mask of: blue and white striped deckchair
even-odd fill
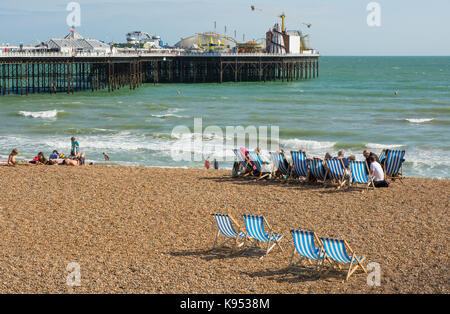
[[[289,163],[286,158],[286,157],[283,152],[271,152],[272,159],[274,166],[274,173],[278,170],[280,174],[286,178],[287,180],[291,174]]]
[[[291,232],[293,236],[294,245],[294,249],[291,258],[289,267],[311,270],[310,268],[307,268],[297,265],[304,260],[308,261],[309,264],[311,264],[311,260],[316,260],[316,269],[318,268],[319,264],[323,259],[324,255],[321,248],[321,242],[315,233],[311,231],[307,231],[292,229]],[[300,260],[296,263],[294,262],[295,258],[296,252],[300,255]],[[314,239],[319,244],[319,248],[315,246]]]
[[[309,169],[311,176],[315,179],[325,181],[327,173],[324,166],[324,162],[322,160],[318,159],[308,159]]]
[[[393,179],[397,178],[401,180],[403,177],[403,160],[405,155],[405,151],[403,150],[389,150],[386,157],[385,165],[384,170],[385,168],[385,176]]]
[[[293,174],[297,177],[302,177],[307,178],[309,173],[308,170],[308,165],[306,153],[303,151],[291,151],[291,153],[293,164],[293,171],[292,169]]]
[[[337,181],[338,183],[338,189],[344,186],[344,185],[347,181],[345,177],[346,175],[345,168],[342,160],[340,159],[334,158],[332,159],[327,159],[326,162],[331,178]]]
[[[243,232],[241,232],[239,226],[230,215],[226,214],[211,214],[215,219],[218,229],[212,250],[219,248],[225,248],[225,244],[234,239],[234,246],[232,247],[232,251],[237,248],[243,246],[245,242],[246,236]],[[220,235],[224,236],[227,239],[219,245],[216,245]],[[232,221],[234,221],[235,225],[239,227],[238,233],[233,226]],[[243,240],[243,242],[239,243],[239,240]]]
[[[283,252],[283,250],[279,242],[283,236],[280,234],[275,234],[270,226],[263,216],[249,215],[243,214],[244,220],[248,237],[254,239],[253,243],[247,248],[247,250],[253,247],[255,244],[263,242],[263,243],[267,243],[267,247],[264,251],[264,255],[260,258],[262,258],[270,252],[274,246],[278,245]],[[264,221],[269,229],[270,233],[266,233],[264,229]]]
[[[267,163],[264,162],[258,153],[259,152],[253,151],[255,152],[249,152],[248,155],[253,164],[256,168],[256,175],[258,176],[258,180],[262,179],[270,175],[269,168],[270,167],[266,167]]]
[[[335,263],[341,271],[341,264],[349,264],[349,266],[346,277],[346,281],[360,266],[364,272],[367,273],[366,269],[362,264],[366,257],[358,257],[345,240],[341,240],[328,238],[321,238],[322,243],[325,254],[325,259],[330,262],[334,267]],[[347,254],[347,249],[351,253],[351,257]],[[355,267],[353,269],[352,266],[356,263]]]
[[[369,175],[369,170],[366,161],[354,161],[352,160],[348,163],[350,163],[350,167],[352,180],[352,184],[365,184],[368,189],[370,186],[374,187],[373,177]]]
[[[386,151],[387,150],[383,149],[379,156],[379,158],[378,156],[380,163],[384,158],[385,160],[386,155]]]
[[[252,173],[252,165],[251,165],[249,160],[245,157],[239,149],[233,149],[234,154],[235,154],[242,166],[244,170],[243,176],[248,175]]]

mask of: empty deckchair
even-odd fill
[[[308,176],[308,165],[306,153],[302,151],[291,151],[291,154],[293,163],[293,167],[292,172],[295,177],[303,177],[307,178]]]
[[[322,160],[318,159],[308,159],[309,169],[311,177],[315,179],[324,181],[325,182],[327,174],[326,170],[324,166],[324,162]]]
[[[311,268],[307,268],[302,265],[306,260],[310,265],[313,264],[312,260],[315,261],[317,271],[320,263],[323,259],[324,255],[321,248],[321,242],[315,233],[311,231],[307,231],[291,229],[291,233],[293,237],[294,247],[289,266],[291,268],[297,269],[312,270]],[[296,263],[295,260],[296,255],[300,255],[300,258]],[[316,248],[315,241],[318,243],[319,247]]]
[[[279,243],[283,236],[280,234],[275,234],[270,226],[263,216],[249,215],[244,214],[243,216],[248,237],[254,239],[254,240],[251,244],[246,250],[250,249],[254,246],[259,243],[267,243],[266,249],[263,248],[264,254],[261,259],[266,255],[277,245],[283,252],[283,249]],[[271,232],[266,233],[264,229],[264,221]]]
[[[259,152],[253,151],[255,152],[249,152],[248,156],[250,160],[256,168],[256,171],[254,171],[254,175],[258,176],[258,180],[262,179],[270,175],[269,168],[266,162],[264,162],[258,153]]]
[[[351,176],[352,180],[352,184],[366,184],[366,188],[372,187],[370,186],[374,187],[373,177],[369,175],[369,169],[366,161],[355,161],[351,160],[350,163]]]
[[[238,149],[233,149],[233,151],[236,156],[241,164],[244,171],[243,175],[245,176],[251,174],[253,170],[252,166],[250,162],[247,157],[243,155],[241,151]]]
[[[272,159],[274,167],[274,173],[278,170],[279,173],[287,179],[290,176],[291,172],[289,163],[284,153],[282,152],[271,152]]]
[[[212,250],[221,248],[225,248],[225,244],[226,244],[234,239],[234,244],[232,248],[232,251],[244,245],[246,237],[244,233],[240,231],[240,228],[236,221],[228,214],[211,214],[215,219],[218,229]],[[226,238],[221,244],[217,245],[220,235]],[[238,233],[233,226],[232,220],[238,228]],[[239,244],[239,240],[243,241]]]
[[[326,162],[331,178],[337,181],[338,183],[338,189],[344,186],[345,183],[347,182],[345,168],[342,160],[340,159],[334,158],[332,159],[327,159]]]
[[[341,264],[349,264],[349,266],[345,280],[348,280],[351,275],[360,267],[366,274],[367,272],[363,264],[365,257],[358,257],[345,240],[341,240],[328,238],[321,238],[322,243],[325,254],[324,259],[329,261],[332,267],[337,266],[340,271],[342,269]],[[351,255],[351,256],[348,255],[347,248]],[[352,269],[352,267],[355,263],[355,265]]]
[[[402,183],[403,175],[403,162],[405,154],[405,150],[389,150],[386,157],[385,162],[384,168],[385,172],[385,177],[394,179],[398,178]]]

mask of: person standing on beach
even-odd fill
[[[208,171],[210,168],[210,163],[209,156],[205,161],[205,167]]]
[[[80,152],[80,147],[78,142],[75,137],[72,137],[71,140],[71,150],[73,151],[73,155],[77,156]]]
[[[215,170],[219,170],[219,163],[215,158],[214,160],[214,168]]]

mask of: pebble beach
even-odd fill
[[[92,166],[76,168],[58,166],[0,167],[0,286],[1,293],[280,293],[449,293],[449,288],[449,180],[410,178],[392,183],[390,188],[367,191],[359,189],[341,191],[336,188],[244,179],[232,179],[230,171],[216,171],[157,168]],[[346,282],[331,276],[318,277],[312,272],[296,274],[287,269],[293,248],[291,228],[315,231],[319,236],[336,237],[346,239],[357,254],[366,256],[368,261],[380,263],[382,283],[377,287],[367,286],[367,274],[356,273]],[[244,227],[242,214],[263,214],[276,232],[284,234],[282,241],[283,252],[276,248],[261,260],[255,254],[235,255],[210,253],[217,230],[211,213],[229,213]],[[80,264],[81,286],[68,286],[68,263]]]

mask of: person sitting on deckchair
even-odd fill
[[[376,160],[375,156],[372,156],[368,159],[370,159],[370,175],[375,177],[374,178],[374,185],[376,188],[383,187],[388,187],[389,183],[384,179],[384,172],[381,166]]]
[[[17,165],[17,160],[16,162],[15,155],[16,157],[19,153],[18,149],[14,148],[16,149],[13,149],[10,155],[9,154],[7,165],[9,166],[13,166]]]
[[[371,161],[370,162],[370,157],[375,157],[375,162],[376,160],[379,164],[380,162],[377,155],[375,153],[371,152],[367,151],[369,150],[364,150],[363,153],[363,155],[366,159],[366,161],[369,167],[370,167]]]

